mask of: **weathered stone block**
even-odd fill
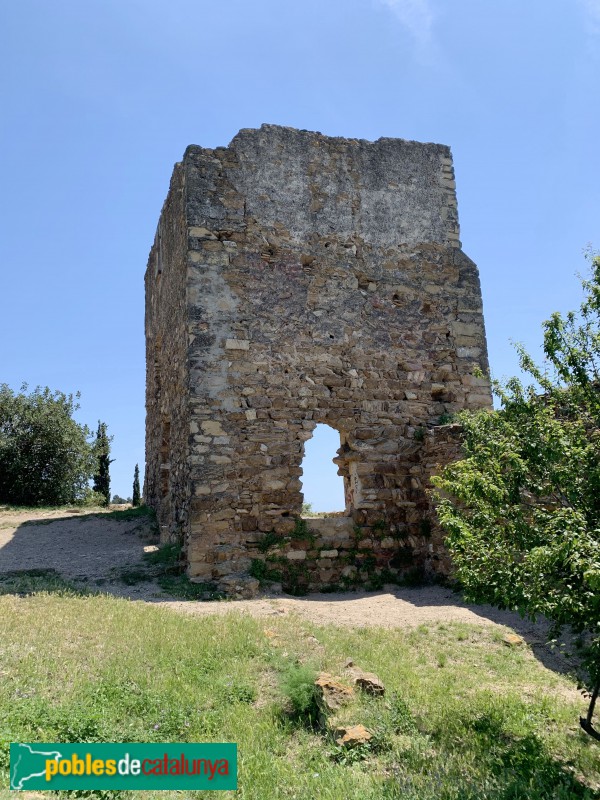
[[[296,561],[305,560],[307,557],[307,552],[302,550],[291,550],[286,553],[286,558],[291,561]]]

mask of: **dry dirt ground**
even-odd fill
[[[389,587],[377,592],[354,592],[335,594],[313,594],[299,598],[272,592],[252,600],[199,602],[178,600],[165,594],[156,583],[147,580],[129,586],[121,580],[121,573],[141,566],[144,549],[157,543],[146,517],[125,520],[79,510],[41,511],[12,511],[0,508],[0,574],[31,569],[54,569],[64,577],[121,597],[159,604],[179,612],[196,615],[223,614],[234,610],[262,618],[294,613],[317,624],[332,624],[356,627],[373,626],[392,628],[453,621],[487,625],[499,625],[517,631],[548,662],[556,659],[545,648],[547,625],[525,622],[515,613],[499,611],[490,606],[465,604],[459,594],[440,586],[409,588]]]
[[[52,510],[3,510],[0,505],[0,573],[37,569],[54,569],[66,578],[91,582],[108,578],[112,568],[140,564],[145,546],[154,538],[144,517],[123,521],[104,516],[103,510],[95,508],[93,514],[84,509]]]

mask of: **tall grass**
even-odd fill
[[[454,624],[404,631],[322,628],[289,617],[262,622],[236,613],[196,618],[177,614],[169,610],[100,595],[79,596],[59,584],[53,592],[0,596],[0,771],[6,788],[9,741],[235,741],[239,751],[239,792],[204,792],[196,796],[258,800],[290,799],[360,800],[560,800],[599,797],[593,788],[600,783],[600,748],[578,730],[577,719],[582,706],[572,681],[546,669],[527,650],[506,648],[490,628]],[[374,745],[352,753],[343,751],[320,728],[298,725],[289,710],[292,692],[302,699],[308,670],[316,666],[344,678],[343,665],[348,655],[362,668],[377,672],[388,687],[385,698],[358,696],[339,716],[348,723],[363,723],[374,735]],[[135,792],[136,798],[183,798],[176,792]],[[11,794],[3,787],[0,798],[6,800]]]

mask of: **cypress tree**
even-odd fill
[[[95,448],[95,452],[97,460],[97,471],[94,476],[93,490],[104,496],[104,504],[109,506],[110,500],[110,480],[109,467],[113,460],[110,457],[110,444],[111,438],[107,434],[107,424],[99,421],[96,438]]]
[[[138,464],[136,464],[134,472],[133,488],[132,499],[132,505],[135,507],[140,506],[141,502],[140,488],[139,475],[139,468]]]

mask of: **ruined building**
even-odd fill
[[[146,271],[147,421],[145,499],[157,512],[163,541],[181,537],[191,579],[216,583],[235,593],[250,593],[258,584],[252,576],[279,579],[291,590],[377,581],[414,567],[436,570],[448,568],[425,489],[432,469],[457,452],[451,427],[435,428],[454,411],[491,405],[486,346],[477,266],[461,251],[452,160],[448,146],[385,138],[373,142],[340,138],[265,124],[259,130],[243,129],[226,148],[189,147],[175,168]],[[345,484],[346,516],[301,522],[303,447],[319,422],[338,430],[341,444],[335,460]]]

